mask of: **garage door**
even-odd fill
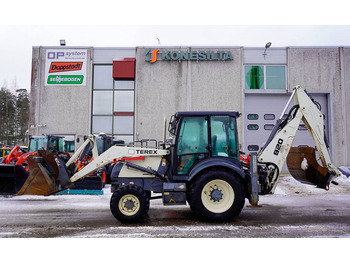
[[[288,101],[290,94],[246,94],[245,97],[244,127],[245,141],[245,146],[244,150],[246,153],[257,152],[266,142],[277,120],[280,116],[284,108]],[[301,123],[292,146],[308,146],[315,147],[314,141],[304,125],[302,121]],[[321,111],[324,115],[325,131],[326,138],[330,137],[329,136],[328,111],[328,95],[326,94],[315,93],[310,95],[321,105]],[[290,108],[295,104],[293,100],[286,112],[287,114]],[[289,173],[285,165],[282,171],[284,173]]]

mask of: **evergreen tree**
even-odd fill
[[[22,142],[25,137],[29,122],[29,95],[26,89],[20,89],[16,91],[17,95],[12,94],[5,85],[0,90],[0,143],[1,145],[5,144],[11,146]]]
[[[16,101],[16,118],[17,136],[17,140],[23,140],[25,137],[27,129],[28,131],[29,119],[29,95],[26,89],[20,89],[16,90],[17,94]]]
[[[15,141],[15,128],[14,121],[16,113],[15,104],[16,99],[6,87],[2,87],[0,93],[0,139],[3,143],[8,144],[13,144]]]

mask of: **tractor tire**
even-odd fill
[[[232,173],[222,169],[212,169],[204,172],[194,183],[191,188],[190,195],[190,204],[191,208],[195,213],[197,215],[204,220],[214,222],[222,222],[231,220],[240,214],[245,202],[245,190],[242,182],[239,177]]]
[[[129,184],[124,186],[119,187],[113,194],[110,201],[110,208],[113,215],[116,219],[123,223],[133,223],[137,222],[146,216],[148,212],[150,203],[149,202],[149,198],[146,192],[140,187],[136,185]]]

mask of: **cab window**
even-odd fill
[[[178,159],[178,166],[177,170],[178,174],[187,174],[188,170],[192,167],[194,163],[208,156],[208,121],[206,117],[184,117],[182,121],[181,127],[179,132],[178,141],[177,153]]]
[[[234,158],[238,159],[238,146],[236,142],[236,123],[235,118],[228,116],[211,116],[211,140],[212,156],[217,156]]]

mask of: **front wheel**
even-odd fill
[[[245,203],[245,196],[244,187],[240,179],[236,175],[225,170],[208,170],[202,174],[200,178],[195,182],[190,193],[191,195],[191,201],[192,209],[199,216],[208,221],[227,221],[239,215]]]
[[[110,203],[110,208],[112,213],[116,219],[123,223],[133,223],[137,222],[143,218],[148,212],[149,208],[149,198],[145,191],[141,187],[134,185],[127,185],[119,188],[114,192],[111,198]]]

